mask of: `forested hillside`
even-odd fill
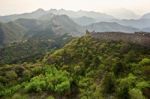
[[[75,38],[64,46],[64,47],[52,52],[47,53],[44,58],[40,61],[34,63],[30,63],[26,62],[18,64],[4,64],[0,66],[0,95],[2,99],[12,98],[13,99],[149,99],[150,97],[149,92],[150,94],[150,47],[142,45],[137,43],[131,42],[126,42],[122,40],[98,39],[91,36],[93,34],[88,34],[82,37]]]
[[[10,64],[19,63],[28,62],[35,63],[37,61],[41,60],[47,52],[50,52],[62,47],[73,38],[73,37],[66,34],[62,35],[58,35],[52,34],[45,32],[45,34],[44,35],[39,33],[31,37],[27,40],[14,43],[10,44],[9,45],[2,48],[0,48],[0,64]]]
[[[0,48],[5,45],[11,42],[14,42],[21,41],[25,32],[26,32],[26,29],[18,24],[14,23],[15,22],[1,23],[0,21]]]
[[[80,36],[84,34],[84,30],[81,26],[77,24],[68,17],[69,16],[63,15],[53,15],[52,17],[46,16],[49,17],[45,20],[42,19],[44,18],[38,19],[19,19],[5,23],[1,23],[0,21],[0,48],[1,48],[10,44],[13,43],[25,41],[31,39],[37,38],[43,40],[46,38],[47,39],[55,38],[56,35],[61,36],[65,34],[67,34],[71,36]]]

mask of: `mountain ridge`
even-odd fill
[[[33,37],[33,36],[36,37],[41,38],[37,36],[47,37],[45,36],[48,36],[49,37],[55,34],[56,35],[63,35],[67,33],[69,35],[76,36],[80,36],[84,34],[84,29],[69,18],[68,16],[64,15],[56,15],[54,16],[48,20],[29,19],[27,19],[21,18],[14,21],[12,21],[5,23],[1,23],[2,25],[0,27],[1,33],[0,31],[1,39],[1,45],[4,42],[10,43],[15,42],[21,40],[26,40]]]
[[[138,30],[138,29],[126,26],[121,25],[115,22],[97,22],[99,23],[94,23],[87,26],[85,28],[90,31],[103,32],[128,32],[126,33],[130,32],[132,33],[140,30]]]
[[[103,13],[91,11],[74,11],[61,9],[59,10],[53,9],[45,11],[46,10],[40,9],[38,9],[34,11],[29,13],[17,14],[10,15],[4,16],[0,16],[0,21],[4,22],[13,21],[20,18],[28,18],[32,19],[32,18],[36,19],[40,17],[49,13],[59,15],[64,15],[64,14],[72,18],[85,16],[89,17],[87,16],[95,18],[99,20],[109,20],[114,19],[114,17],[110,15]]]

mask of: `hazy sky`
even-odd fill
[[[100,12],[109,12],[110,10],[122,8],[128,9],[133,11],[138,14],[143,14],[149,12],[150,12],[150,0],[0,0],[0,15],[4,15],[8,14],[19,13],[28,12],[36,10],[38,8],[42,8],[46,10],[53,8],[57,9],[61,9],[61,8],[69,10],[76,10],[74,11],[81,10],[86,10],[90,11],[92,10]]]

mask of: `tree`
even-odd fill
[[[112,73],[108,73],[108,75],[107,73],[103,81],[102,82],[102,86],[103,88],[102,89],[103,93],[108,94],[110,94],[114,92],[115,90],[115,81],[114,77]]]

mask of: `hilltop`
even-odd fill
[[[145,99],[149,99],[150,86],[149,83],[150,47],[145,45],[145,43],[139,43],[143,37],[149,38],[149,34],[137,33],[133,34],[113,33],[89,33],[88,30],[86,35],[81,37],[75,38],[68,43],[63,47],[57,50],[47,53],[42,60],[35,63],[26,63],[10,65],[1,65],[0,70],[2,71],[0,74],[0,83],[1,85],[0,96],[5,99],[10,97],[15,98],[19,98],[23,97],[29,99],[45,98],[60,99],[107,99],[109,98],[114,99],[118,98],[119,99]],[[130,40],[121,37],[125,35],[128,37],[133,35],[137,35],[138,39],[140,36],[139,42],[130,42]]]

